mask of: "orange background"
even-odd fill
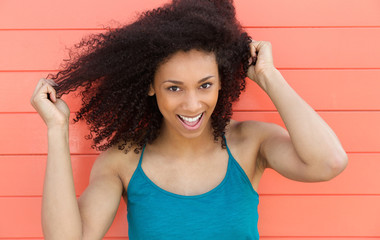
[[[380,116],[380,0],[351,1],[347,0],[235,0],[238,18],[254,39],[271,41],[276,65],[294,89],[327,121],[337,134],[349,155],[349,165],[341,175],[329,182],[319,183],[301,183],[288,180],[270,170],[266,171],[260,184],[259,227],[261,239],[302,239],[327,240],[348,239],[359,240],[380,238]],[[161,5],[165,0],[113,1],[88,0],[80,1],[71,0],[61,1],[39,0],[34,1],[12,0],[1,0],[0,5],[0,202],[0,239],[43,239],[40,223],[40,209],[44,172],[47,150],[47,138],[45,125],[28,102],[38,80],[51,72],[56,72],[62,60],[68,56],[66,49],[86,35],[103,31],[105,26],[115,26],[129,22],[138,12]],[[235,108],[234,118],[238,120],[252,119],[283,124],[268,97],[249,80],[247,90]],[[98,153],[89,148],[90,143],[83,139],[87,129],[80,124],[71,126],[70,134],[73,168],[77,194],[81,193],[87,185],[90,169]],[[114,223],[105,239],[128,239],[125,206],[123,202]],[[68,99],[72,113],[78,108],[78,104]]]

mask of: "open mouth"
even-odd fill
[[[185,128],[190,129],[188,130],[193,130],[198,128],[199,127],[204,115],[204,112],[192,118],[183,116],[181,115],[177,115],[178,117],[181,121]]]

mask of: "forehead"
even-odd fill
[[[172,55],[169,59],[159,66],[156,72],[155,77],[155,81],[163,81],[169,79],[174,80],[185,81],[188,79],[192,79],[197,81],[205,77],[205,75],[211,75],[218,76],[218,66],[216,60],[215,54],[212,52],[207,52],[194,49],[186,52],[180,51]]]

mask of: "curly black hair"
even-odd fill
[[[70,92],[79,90],[82,99],[82,107],[76,114],[75,123],[84,118],[90,127],[90,133],[86,138],[93,139],[93,147],[101,152],[118,143],[119,149],[128,152],[133,146],[137,154],[146,143],[151,143],[159,136],[162,120],[162,116],[158,108],[155,97],[148,96],[149,86],[153,81],[156,69],[178,51],[188,51],[194,49],[215,53],[221,82],[221,88],[216,106],[211,118],[215,142],[221,139],[232,116],[232,103],[239,98],[241,91],[245,89],[245,79],[248,68],[248,61],[251,56],[249,47],[251,40],[235,17],[235,10],[232,0],[171,0],[173,1],[156,9],[144,12],[132,23],[116,29],[109,29],[106,33],[94,34],[84,38],[73,49],[70,53],[70,59],[61,67],[64,69],[55,74],[49,74],[48,78],[54,79],[58,85],[56,89],[59,97]],[[226,143],[221,140],[223,148]]]

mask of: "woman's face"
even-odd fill
[[[180,51],[176,53],[167,61],[158,68],[155,74],[154,82],[149,91],[150,96],[156,95],[158,106],[164,118],[163,124],[163,129],[173,133],[182,135],[183,137],[192,138],[199,136],[206,131],[211,131],[211,125],[210,118],[217,103],[219,90],[221,87],[218,71],[218,67],[214,53],[210,53],[197,50],[191,50],[187,52]]]

